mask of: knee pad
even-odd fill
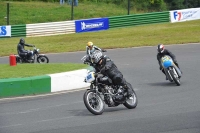
[[[115,84],[121,84],[123,79],[123,76],[121,74],[117,74],[117,75],[113,77],[113,80]]]

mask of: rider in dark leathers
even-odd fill
[[[25,51],[24,46],[31,47],[36,47],[34,45],[26,44],[25,45],[25,40],[22,38],[21,38],[18,45],[17,46],[17,51],[20,57],[24,58],[25,57],[27,59],[31,58],[32,53],[31,52],[31,51],[26,50]]]
[[[169,55],[172,59],[176,66],[180,69],[180,68],[177,61],[175,56],[172,52],[167,49],[165,49],[163,44],[158,44],[157,49],[158,53],[157,54],[157,58],[159,66],[159,69],[166,75],[161,63],[161,58],[165,55]],[[166,80],[169,80],[167,78],[166,76]]]
[[[93,62],[94,64],[95,62],[94,68],[95,68],[97,72],[99,72],[104,75],[108,76],[112,81],[114,85],[118,85],[123,86],[126,90],[127,88],[127,93],[129,97],[131,96],[132,92],[132,90],[128,88],[125,80],[123,77],[123,74],[119,71],[117,67],[114,63],[109,57],[105,56],[103,56],[101,52],[95,51],[91,56],[91,58]],[[106,81],[102,81],[107,79],[103,78],[100,78],[100,82],[104,82]]]

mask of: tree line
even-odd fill
[[[131,6],[133,8],[141,10],[147,9],[150,10],[155,10],[159,11],[168,10],[175,10],[189,8],[193,8],[200,7],[200,0],[130,0]],[[125,7],[127,5],[127,1],[129,0],[99,0],[97,1],[102,1],[108,3],[113,3],[118,5],[124,3]],[[94,1],[96,0],[92,0],[90,1]]]
[[[129,7],[134,10],[145,11],[158,11],[175,10],[189,8],[193,8],[200,7],[200,0],[82,0],[78,0],[78,2],[94,2],[99,3],[97,2],[102,2],[110,4],[110,3],[122,6],[126,8],[128,8],[127,4],[128,2],[129,1],[130,3]],[[59,0],[11,0],[14,1],[35,1],[52,2],[59,2]],[[72,1],[70,0],[64,0],[67,1]]]

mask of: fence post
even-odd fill
[[[7,3],[7,25],[9,25],[9,3]]]
[[[73,12],[74,4],[74,0],[71,0],[71,20],[73,20]]]
[[[130,0],[128,0],[128,16],[130,13]]]

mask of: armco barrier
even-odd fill
[[[22,25],[15,25],[11,26],[11,37],[21,37],[25,36],[26,37],[41,36],[45,36],[63,34],[68,34],[75,33],[76,31],[75,25],[75,21],[61,21],[61,22],[41,23],[32,24]],[[146,24],[161,23],[166,22],[170,22],[170,15],[169,11],[164,11],[166,12],[157,12],[141,14],[129,15],[120,16],[108,17],[109,21],[109,28],[113,28],[129,26],[141,25]],[[85,25],[83,23],[82,27],[83,29]]]
[[[62,34],[66,34],[75,33],[75,22],[73,21],[63,21],[59,22],[55,22],[45,23],[29,24],[26,25],[26,35],[27,37],[44,36],[57,35]]]
[[[0,82],[0,98],[3,97],[20,96],[25,95],[36,94],[47,93],[51,92],[51,81],[50,76],[37,76],[33,77],[23,78],[19,78],[1,79]]]
[[[25,24],[23,25],[12,25],[11,28],[11,37],[22,37],[26,36],[26,25]]]
[[[169,11],[165,11],[167,12],[160,12],[148,13],[142,14],[128,15],[112,17],[109,17],[109,28],[113,28],[129,26],[141,25],[146,24],[161,23],[165,22],[169,22],[170,18],[169,13]]]

